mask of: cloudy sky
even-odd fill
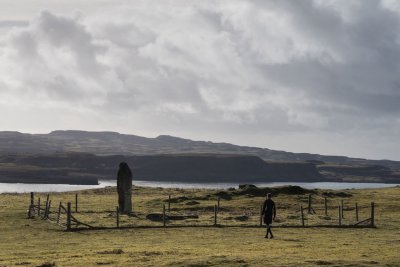
[[[400,161],[400,1],[369,0],[253,0],[200,1],[182,0],[144,0],[126,1],[104,0],[34,0],[0,0],[0,130],[12,130],[31,133],[45,133],[57,129],[103,130],[154,137],[160,134],[167,134],[198,140],[220,141],[297,152],[307,152],[378,159],[386,158]]]

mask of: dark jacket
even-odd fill
[[[276,209],[274,201],[272,199],[268,199],[264,201],[262,215],[263,213],[264,217],[276,217]]]

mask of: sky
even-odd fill
[[[400,2],[393,0],[300,0],[222,0],[218,1],[170,0],[137,0],[133,1],[99,0],[32,0],[0,0],[0,129],[28,133],[47,133],[54,130],[67,129],[98,131],[113,131],[150,137],[166,134],[196,140],[223,142],[296,152],[303,152],[377,159],[400,160]]]

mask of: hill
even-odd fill
[[[321,181],[322,178],[313,163],[285,163],[281,162],[273,163],[268,163],[256,156],[237,155],[205,154],[129,156],[100,156],[84,153],[58,153],[46,155],[26,155],[0,156],[0,182],[67,183],[97,184],[97,179],[115,179],[119,163],[125,161],[130,165],[134,174],[134,179],[138,180],[157,181],[200,182],[236,182],[240,183],[249,182],[299,181]]]
[[[159,181],[204,182],[274,182],[279,181],[302,182],[329,181],[362,182],[377,182],[400,183],[400,161],[372,160],[339,156],[327,156],[316,154],[296,153],[222,143],[198,141],[163,135],[153,138],[122,134],[114,132],[71,131],[54,131],[48,134],[30,134],[15,132],[0,132],[0,181],[9,182],[72,183],[94,184],[99,179],[113,179],[119,162],[126,161],[133,166],[136,179]]]
[[[252,155],[257,156],[266,161],[299,162],[310,161],[318,164],[326,162],[330,163],[358,165],[366,164],[371,165],[379,165],[388,167],[394,170],[400,170],[400,162],[388,160],[372,160],[357,158],[353,158],[342,156],[334,156],[304,153],[295,153],[248,146],[239,146],[227,143],[217,143],[206,141],[195,141],[172,136],[162,135],[155,138],[150,138],[133,135],[122,134],[115,132],[92,132],[84,131],[68,130],[66,131],[54,131],[48,134],[31,134],[6,131],[0,132],[0,154],[17,153],[35,153],[76,152],[91,153],[97,155],[145,155],[168,154],[199,153],[229,154]]]

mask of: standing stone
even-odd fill
[[[117,181],[118,203],[120,211],[124,213],[131,213],[132,211],[132,204],[131,200],[132,196],[132,173],[127,163],[122,161],[119,165],[117,180]]]

